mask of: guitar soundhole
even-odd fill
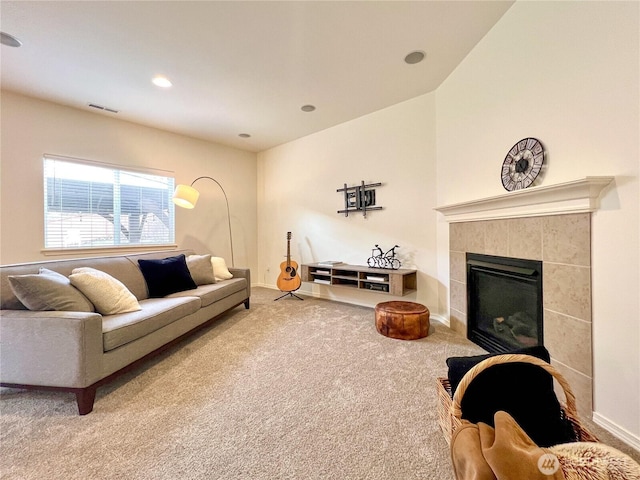
[[[296,270],[293,266],[289,266],[285,268],[285,272],[289,274],[290,277],[295,277],[296,275]]]

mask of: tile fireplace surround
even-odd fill
[[[612,181],[612,177],[587,177],[585,179],[549,187],[536,187],[491,198],[437,208],[449,222],[450,306],[450,327],[466,336],[467,321],[466,252],[543,261],[543,283],[544,343],[551,355],[553,364],[569,382],[576,397],[579,413],[591,419],[592,408],[591,267],[591,213],[598,208],[598,199],[602,189]]]

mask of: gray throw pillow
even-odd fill
[[[189,271],[196,285],[203,285],[216,283],[211,262],[211,254],[206,254],[204,255],[189,255],[186,260]]]
[[[78,289],[74,287],[66,276],[45,268],[40,268],[39,274],[17,275],[9,276],[8,278],[12,291],[20,301],[27,309],[35,311],[64,311],[95,312],[94,305]]]

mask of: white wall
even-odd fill
[[[396,244],[401,245],[397,251],[404,267],[418,269],[418,293],[403,298],[424,303],[436,316],[438,292],[436,263],[435,208],[435,125],[434,94],[428,94],[258,154],[259,262],[257,281],[274,288],[286,250],[286,232],[292,231],[291,256],[299,264],[327,260],[338,260],[364,266],[376,243],[386,250]],[[359,185],[363,180],[367,183],[383,182],[382,186],[376,188],[376,202],[383,210],[369,212],[365,218],[362,214],[352,213],[347,217],[336,212],[344,207],[343,195],[335,191],[346,183],[350,186]],[[326,297],[371,306],[394,298],[383,294],[303,283],[302,291]]]
[[[3,91],[1,101],[1,186],[0,259],[3,264],[43,260],[43,185],[42,156],[46,153],[123,165],[160,169],[175,172],[176,183],[191,183],[197,176],[206,175],[216,178],[224,187],[229,199],[232,221],[235,262],[237,266],[257,267],[256,238],[256,187],[257,171],[255,154],[123,121],[103,115],[63,106]],[[176,209],[176,243],[182,248],[192,248],[199,252],[211,252],[229,259],[230,255],[226,209],[222,193],[215,183],[203,179],[196,186],[201,192],[199,203],[194,210]]]
[[[541,140],[547,149],[547,168],[541,184],[550,185],[593,175],[613,175],[616,183],[604,193],[601,209],[592,216],[592,297],[594,349],[595,419],[613,429],[640,448],[640,220],[639,170],[640,164],[640,145],[639,4],[635,2],[522,2],[518,1],[436,92],[437,130],[438,205],[445,205],[504,193],[500,180],[500,166],[509,148],[521,138],[532,136]],[[438,219],[439,282],[448,286],[448,225]]]

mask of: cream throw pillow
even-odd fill
[[[214,275],[216,282],[233,278],[233,275],[229,271],[227,267],[224,259],[220,257],[215,257],[211,256],[211,262],[213,269]]]
[[[186,259],[188,269],[196,285],[215,284],[215,279],[211,261],[211,254],[206,254],[204,255],[189,255]]]
[[[127,288],[124,284],[110,275],[99,270],[88,267],[75,268],[69,278],[71,284],[80,290],[94,305],[97,312],[103,315],[109,315],[142,310],[136,298]]]

